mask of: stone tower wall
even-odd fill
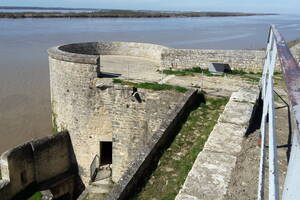
[[[97,122],[95,116],[105,116],[105,111],[101,102],[96,102],[94,98],[96,94],[93,88],[92,82],[99,75],[99,60],[98,56],[90,56],[85,55],[81,57],[80,55],[62,52],[57,48],[49,49],[50,84],[51,90],[52,116],[54,131],[68,130],[70,134],[79,165],[81,175],[83,175],[84,182],[87,183],[89,175],[89,167],[95,154],[91,155],[91,152],[95,152],[99,151],[99,146],[100,134],[98,129],[102,127],[105,121],[101,121],[101,117]]]
[[[168,110],[176,105],[178,98],[183,94],[172,91],[156,91],[141,89],[137,89],[141,99],[139,100],[132,96],[133,92],[133,86],[124,86],[112,83],[111,79],[99,78],[99,59],[97,55],[78,54],[83,47],[77,48],[74,44],[70,46],[63,46],[63,49],[71,48],[72,52],[65,52],[58,48],[49,49],[49,59],[53,124],[56,131],[67,130],[69,131],[80,168],[80,172],[85,183],[89,182],[90,165],[96,154],[99,154],[99,145],[100,141],[113,141],[113,165],[112,169],[113,181],[116,182],[139,151],[142,148],[147,144],[147,138],[151,137],[153,132],[156,131],[162,121],[163,121]],[[93,48],[89,46],[89,50],[82,50],[83,53],[95,53]]]

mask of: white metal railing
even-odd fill
[[[266,137],[268,133],[269,145],[269,199],[279,200],[279,193],[277,165],[277,152],[275,123],[274,110],[273,87],[273,76],[275,65],[277,53],[277,49],[275,40],[273,32],[271,27],[269,34],[268,43],[267,45],[266,56],[263,72],[261,84],[262,92],[261,96],[263,101],[263,111],[260,130],[261,134],[261,157],[259,169],[258,199],[263,200],[264,198],[265,167],[266,153]]]
[[[273,75],[276,61],[276,57],[278,57],[286,85],[289,100],[289,104],[291,123],[289,126],[293,126],[292,137],[292,144],[291,153],[288,162],[288,168],[283,190],[282,199],[285,200],[300,200],[300,143],[300,68],[296,60],[295,60],[282,36],[273,24],[270,28],[266,53],[266,57],[263,72],[261,84],[262,89],[263,111],[260,130],[261,132],[261,157],[259,169],[258,199],[263,200],[265,195],[264,193],[265,177],[266,144],[267,136],[269,141],[268,145],[269,149],[269,161],[268,165],[269,169],[269,178],[268,185],[269,193],[268,195],[270,200],[279,200],[279,185],[278,180],[277,157],[276,132],[275,125],[275,115],[273,91]]]

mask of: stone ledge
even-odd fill
[[[259,88],[256,86],[255,86],[251,88],[244,88],[238,91],[233,93],[230,99],[232,101],[245,103],[250,103],[255,104],[257,100],[259,97]]]
[[[234,169],[236,161],[236,157],[229,155],[225,153],[218,153],[207,151],[203,151],[199,153],[197,158],[193,166],[193,168],[189,173],[183,186],[176,198],[176,200],[188,199],[185,195],[189,195],[198,199],[202,199],[209,200],[209,199],[220,200],[225,196],[230,179],[232,170]]]
[[[254,105],[250,103],[245,103],[237,102],[230,100],[227,104],[223,112],[218,120],[218,123],[230,123],[238,125],[247,126],[248,126],[250,121],[253,110],[253,107]]]
[[[259,95],[259,91],[257,87],[255,88],[244,88],[237,92],[233,93],[223,112],[219,118],[217,125],[215,126],[206,143],[202,152],[199,153],[182,187],[182,188],[177,195],[175,200],[223,200],[226,195],[231,176],[236,164],[237,156],[242,148],[243,137],[246,133],[250,122],[253,110]]]
[[[97,64],[100,62],[100,58],[99,55],[90,55],[74,53],[69,52],[60,50],[59,47],[53,47],[49,49],[48,52],[49,57],[59,60],[69,62],[79,63],[86,64]]]
[[[242,143],[243,137],[247,129],[247,127],[228,123],[218,123],[214,128],[210,135],[210,136],[205,144],[204,149],[212,152],[225,153],[232,155],[236,155],[241,151],[242,147]]]

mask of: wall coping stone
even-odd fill
[[[85,54],[73,53],[65,51],[58,49],[62,46],[57,46],[49,49],[48,50],[48,55],[52,58],[63,61],[70,62],[86,64],[98,64],[100,59],[100,56],[98,55],[89,55]]]

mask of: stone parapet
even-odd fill
[[[27,199],[36,192],[41,190],[50,189],[56,199],[57,198],[64,195],[70,195],[70,199],[76,199],[83,190],[84,187],[78,175],[78,167],[68,132],[63,132],[50,137],[34,140],[4,152],[1,156],[0,161],[0,166],[2,178],[0,181],[0,200]]]
[[[176,49],[154,44],[127,42],[92,42],[88,43],[84,43],[70,44],[54,47],[48,50],[49,56],[56,59],[71,62],[91,64],[97,64],[100,55],[116,55],[140,57],[149,59],[159,64],[161,68],[170,69],[168,68],[178,69],[182,69],[195,67],[199,67],[207,69],[210,63],[219,63],[228,64],[231,69],[257,72],[261,72],[263,64],[264,64],[265,52],[260,50],[213,50],[191,49]]]
[[[237,157],[242,148],[242,144],[243,138],[247,132],[254,111],[255,105],[259,96],[259,88],[242,88],[240,91],[233,93],[223,112],[219,118],[217,125],[214,128],[205,144],[203,151],[199,153],[182,187],[175,200],[225,200],[225,197],[232,174],[236,164]]]

